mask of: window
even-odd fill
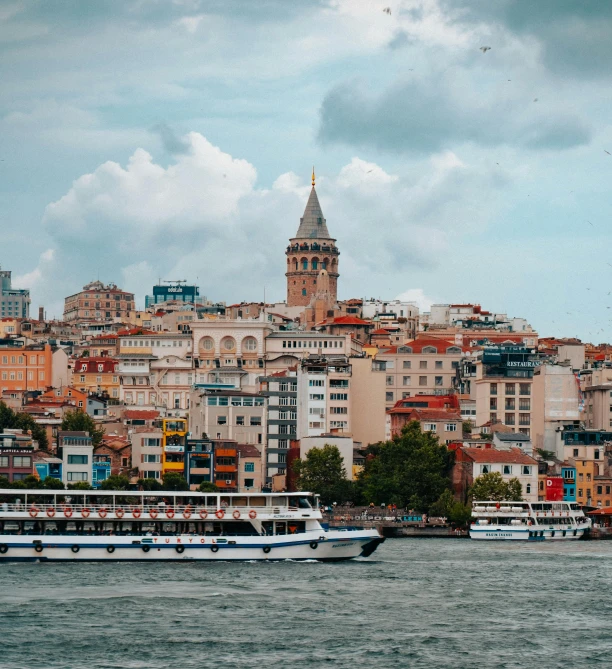
[[[525,426],[530,425],[530,414],[526,413],[522,413],[520,414],[519,415],[519,425]]]
[[[309,382],[309,386],[312,387],[324,387],[325,383],[324,379],[310,379]],[[333,381],[329,384],[333,387]]]
[[[426,423],[424,424],[423,425],[423,431],[430,432],[436,432],[437,430],[437,424],[433,423],[428,424]]]
[[[386,402],[393,402],[394,398],[394,393],[392,392],[386,392],[385,396],[386,400]]]
[[[457,430],[457,423],[450,423],[445,425],[445,431],[450,432],[456,432]]]
[[[346,393],[331,393],[330,396],[330,400],[334,400],[347,401],[348,399],[348,394]]]
[[[503,465],[502,469],[502,473],[506,475],[508,475],[512,474],[512,466],[510,465]]]
[[[511,413],[506,413],[504,422],[506,426],[511,426],[515,425],[515,414]]]
[[[531,388],[530,384],[524,383],[520,383],[519,386],[519,393],[520,395],[529,396],[530,394]]]
[[[244,471],[247,472],[254,472],[255,470],[255,464],[252,462],[245,462]]]
[[[9,456],[0,456],[0,467],[4,468],[8,468],[9,466]]]
[[[508,395],[515,395],[515,383],[506,383],[505,386],[505,394]]]
[[[491,383],[490,386],[490,394],[493,395],[497,395],[497,383]]]
[[[67,462],[67,464],[88,464],[88,455],[68,455]]]
[[[480,469],[480,473],[483,474],[490,473],[490,465],[481,465]]]
[[[443,361],[435,361],[435,369],[443,369]]]
[[[600,458],[600,453],[599,449],[595,449],[594,452],[594,459],[597,460]]]
[[[223,415],[224,416],[217,416],[217,425],[226,425],[227,423],[227,416]]]
[[[411,377],[409,376],[403,376],[403,385],[406,386],[410,386],[411,384]]]
[[[30,456],[13,456],[13,467],[31,467],[31,463],[32,461]]]
[[[526,494],[530,494],[531,492],[531,484],[527,484],[526,487]]]
[[[422,369],[427,369],[428,361],[426,360],[421,360],[419,363],[419,368]]]
[[[579,453],[579,449],[573,449],[573,457],[578,457]]]
[[[142,454],[141,457],[141,462],[146,463],[160,463],[161,461],[161,455],[157,454]]]
[[[330,409],[330,413],[333,414],[347,414],[348,412],[348,408],[346,407],[331,407]]]
[[[507,410],[514,411],[516,407],[515,404],[515,399],[513,398],[506,398],[505,401],[505,410]]]
[[[490,400],[490,410],[496,411],[497,409],[497,398],[495,397],[491,397]]]
[[[151,447],[159,447],[161,444],[161,440],[158,438],[144,438],[143,441],[142,445],[144,446]]]
[[[525,475],[531,475],[532,471],[532,466],[528,465],[523,465],[522,468],[522,474]]]
[[[67,480],[70,481],[86,481],[88,480],[88,476],[87,472],[67,472]]]
[[[387,376],[386,379],[386,385],[391,386],[394,384],[394,377],[392,376]]]
[[[331,379],[330,382],[330,387],[335,388],[348,388],[349,384],[348,380],[344,379]]]
[[[522,411],[530,411],[530,399],[525,399],[521,398],[520,400],[519,398],[519,410]]]
[[[598,495],[602,495],[603,493],[603,487],[600,485],[599,484],[596,488],[597,493]]]
[[[427,377],[425,376],[420,376],[419,379],[419,386],[427,386]]]
[[[583,497],[583,489],[581,488],[579,489],[578,490],[578,497]]]
[[[434,379],[434,385],[438,387],[444,386],[443,385],[443,377],[441,376],[435,376]]]
[[[250,425],[253,426],[259,426],[262,424],[261,417],[259,416],[251,416],[250,419]]]
[[[403,368],[406,369],[410,369],[411,367],[411,361],[407,360],[404,360],[403,363]]]

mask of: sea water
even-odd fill
[[[553,542],[536,544],[430,539],[389,539],[370,558],[342,563],[293,562],[273,563],[0,563],[0,668],[81,669],[234,667],[367,668],[389,667],[474,669],[612,667],[610,628],[612,620],[612,542]]]

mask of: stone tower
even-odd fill
[[[330,298],[334,304],[337,298],[338,260],[339,252],[328,231],[315,188],[315,176],[313,168],[312,187],[296,236],[291,239],[286,251],[287,261],[287,306],[308,306],[312,298],[318,292],[317,280],[321,270],[326,270]]]

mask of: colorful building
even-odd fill
[[[53,349],[49,344],[31,345],[25,346],[20,342],[12,340],[0,342],[0,390],[4,391],[21,390],[46,391],[52,384],[53,370]]]
[[[99,281],[94,281],[84,286],[82,291],[65,298],[63,320],[69,322],[110,321],[121,320],[129,316],[131,312],[135,310],[134,295],[122,290],[112,283],[105,285]]]
[[[120,392],[119,375],[119,362],[115,359],[102,356],[100,357],[94,357],[80,358],[75,360],[73,368],[73,378],[72,385],[78,388],[81,392],[89,394],[105,394],[110,398],[118,401]]]
[[[185,452],[188,430],[187,419],[181,418],[165,418],[160,420],[162,431],[162,476],[168,472],[172,472],[185,475]]]

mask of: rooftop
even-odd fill
[[[461,448],[462,452],[475,462],[488,464],[501,463],[534,465],[538,464],[537,460],[526,454],[521,450],[517,448],[512,448],[508,450],[499,450],[492,448],[487,448],[483,449],[477,448]]]
[[[297,232],[294,239],[332,239],[327,228],[325,219],[316,192],[314,182]]]
[[[496,438],[503,442],[512,442],[516,441],[525,442],[530,442],[531,438],[527,435],[522,433],[509,432],[494,432]]]

